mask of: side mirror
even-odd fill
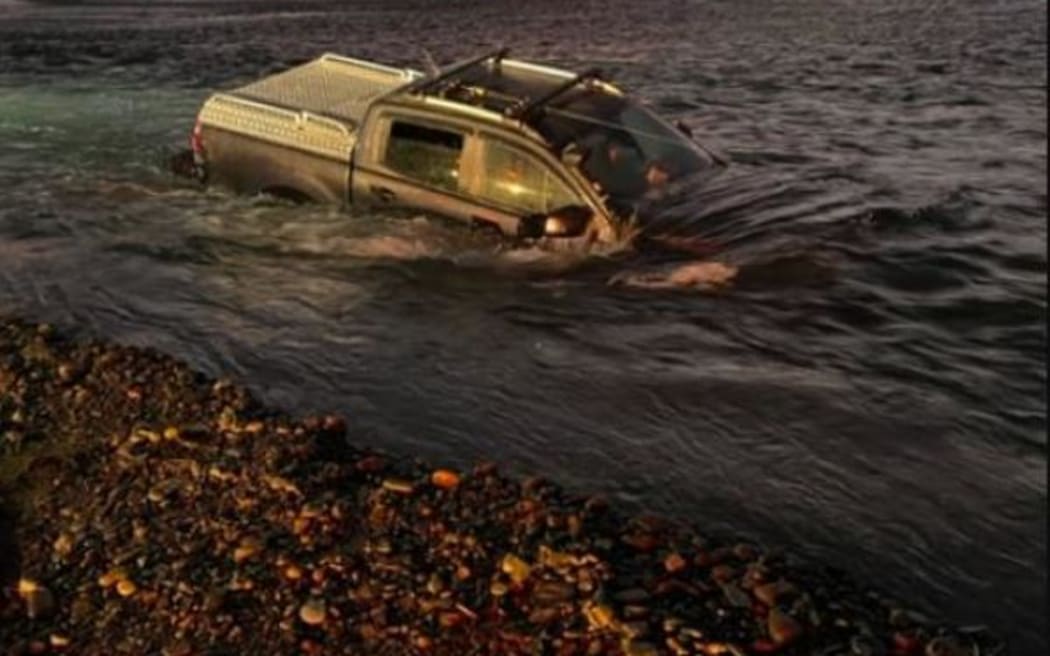
[[[547,214],[535,214],[524,216],[520,221],[518,229],[518,237],[535,239],[543,237],[575,237],[584,233],[593,216],[593,209],[580,205],[572,205],[559,208]]]
[[[687,124],[680,120],[678,120],[675,125],[681,132],[691,139],[695,136],[691,128]]]
[[[580,166],[584,158],[583,154],[575,142],[569,142],[562,150],[560,154],[561,161],[567,166],[575,168]]]

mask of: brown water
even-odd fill
[[[353,419],[355,439],[452,465],[492,458],[521,473],[542,473],[579,491],[605,491],[625,505],[688,517],[707,529],[792,547],[959,624],[989,623],[1021,654],[1046,653],[1046,6],[1044,2],[862,2],[855,0],[652,2],[424,2],[271,2],[31,3],[0,0],[0,311],[79,327],[83,333],[164,349],[213,374],[231,373],[274,403],[295,411],[341,410]],[[329,50],[419,68],[421,46],[443,63],[503,42],[517,55],[579,68],[593,64],[733,155],[734,169],[714,187],[698,190],[677,224],[722,243],[719,259],[743,267],[741,283],[723,293],[645,291],[608,286],[610,277],[668,266],[647,256],[572,261],[536,253],[496,254],[438,219],[285,205],[188,188],[163,172],[161,157],[184,142],[198,105],[213,87],[236,84]]]

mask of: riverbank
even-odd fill
[[[619,654],[968,654],[1006,651],[984,632],[946,627],[835,573],[804,566],[790,555],[747,543],[701,536],[691,526],[657,517],[626,517],[599,498],[572,498],[544,479],[512,480],[487,463],[460,473],[370,450],[354,442],[353,420],[335,416],[294,418],[259,405],[246,390],[227,381],[211,381],[174,359],[152,351],[67,339],[49,327],[6,321],[0,324],[0,432],[4,448],[0,484],[11,521],[0,523],[4,589],[0,602],[0,645],[5,653],[158,654]]]

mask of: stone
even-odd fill
[[[575,596],[576,591],[574,586],[566,583],[551,581],[541,581],[533,588],[532,597],[536,604],[542,606],[549,606],[571,601]]]
[[[506,554],[501,562],[501,571],[507,575],[515,585],[521,585],[529,576],[531,572],[531,568],[528,563],[513,554]]]
[[[412,483],[403,479],[393,478],[387,478],[382,483],[383,489],[396,494],[407,495],[411,495],[414,491],[414,487]]]
[[[49,637],[50,646],[57,651],[63,650],[69,646],[71,641],[69,637],[62,634],[52,633]]]
[[[790,643],[797,639],[803,632],[802,627],[796,620],[776,606],[773,606],[770,610],[767,620],[767,629],[771,638],[779,647]]]
[[[728,602],[735,607],[746,608],[751,605],[751,599],[740,587],[732,583],[727,583],[722,586],[723,593]]]
[[[615,593],[613,597],[616,601],[626,604],[636,604],[644,602],[650,598],[650,594],[645,590],[641,588],[632,588]]]
[[[596,630],[600,630],[610,626],[615,622],[615,615],[612,609],[607,605],[590,602],[583,609],[584,614],[591,628]]]
[[[116,585],[116,592],[122,597],[129,597],[133,595],[137,592],[137,586],[133,581],[126,579],[119,581]]]
[[[623,652],[625,656],[659,656],[660,652],[654,644],[645,641],[629,640],[623,646]]]
[[[17,591],[25,604],[27,616],[31,619],[42,619],[51,615],[55,608],[55,600],[50,590],[37,582],[27,579],[21,579],[18,583]]]
[[[687,561],[678,552],[671,552],[664,560],[664,567],[666,571],[673,574],[681,571],[685,569],[687,565]]]
[[[302,622],[308,625],[317,626],[325,622],[326,616],[326,607],[324,601],[316,598],[313,598],[302,604],[299,610],[299,617]]]
[[[460,478],[455,472],[445,469],[438,469],[433,472],[431,476],[431,483],[436,487],[447,490],[453,489],[460,484]]]

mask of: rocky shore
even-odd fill
[[[49,327],[3,320],[0,324],[0,484],[5,506],[0,521],[0,652],[7,654],[307,654],[835,654],[958,655],[1006,653],[1005,646],[982,629],[948,627],[835,573],[801,565],[789,554],[699,534],[695,527],[656,517],[627,517],[598,498],[572,498],[544,479],[512,480],[487,463],[461,473],[385,454],[354,444],[352,422],[336,416],[297,419],[259,406],[244,389],[225,381],[209,380],[169,357],[147,350],[63,338]]]

